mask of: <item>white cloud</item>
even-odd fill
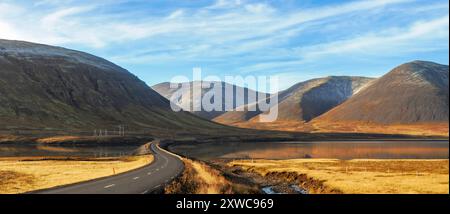
[[[370,12],[374,17],[383,15],[385,7],[408,8],[397,13],[406,13],[413,10],[422,16],[409,17],[410,20],[425,19],[422,11],[448,9],[448,4],[439,3],[422,4],[422,7],[412,7],[413,0],[371,0],[355,1],[311,8],[299,8],[286,11],[268,3],[233,0],[218,0],[211,5],[201,8],[175,8],[158,15],[148,12],[143,15],[137,11],[117,12],[113,14],[104,8],[124,1],[107,0],[94,4],[81,1],[67,1],[62,5],[61,1],[43,0],[33,6],[25,5],[0,3],[0,38],[15,39],[58,45],[83,46],[101,50],[110,48],[120,50],[134,44],[137,48],[130,48],[125,51],[115,51],[107,57],[117,62],[136,64],[164,63],[178,61],[203,61],[226,64],[234,60],[246,62],[236,65],[235,70],[243,72],[271,71],[278,72],[292,72],[308,62],[345,55],[390,55],[444,48],[436,39],[448,38],[448,15],[440,18],[415,23],[403,26],[384,26],[380,29],[374,27],[373,32],[357,32],[357,28],[349,30],[346,36],[322,41],[318,39],[310,44],[297,41],[293,44],[290,43],[302,34],[334,25],[328,32],[339,31],[342,23],[356,22],[359,16]],[[283,79],[300,79],[289,74]]]
[[[308,63],[314,62],[339,56],[345,56],[349,57],[354,56],[360,57],[373,56],[377,57],[382,56],[386,57],[424,51],[443,50],[448,49],[449,27],[449,15],[434,19],[423,21],[418,21],[410,25],[403,28],[392,28],[379,32],[370,32],[364,35],[360,35],[352,38],[314,45],[299,47],[290,52],[284,53],[288,56],[296,56],[297,60],[279,61],[273,61],[258,63],[248,66],[241,67],[239,70],[245,73],[259,71],[299,68]]]
[[[288,14],[282,14],[274,8],[267,4],[261,3],[252,4],[239,0],[218,0],[213,5],[203,8],[186,11],[182,9],[177,9],[164,17],[156,17],[152,16],[133,19],[126,17],[121,18],[119,13],[116,18],[112,19],[106,15],[96,13],[97,5],[85,6],[81,5],[71,6],[70,1],[66,2],[69,6],[63,7],[61,3],[51,0],[46,0],[35,3],[39,6],[57,4],[57,8],[49,13],[33,13],[33,8],[28,8],[27,15],[23,17],[17,16],[1,21],[9,23],[10,27],[17,33],[19,38],[24,38],[34,41],[60,45],[70,43],[82,44],[96,48],[106,46],[110,43],[156,37],[160,35],[188,35],[197,39],[197,43],[208,43],[212,47],[229,44],[233,46],[246,45],[242,40],[263,40],[262,44],[267,44],[273,35],[272,43],[276,43],[282,31],[299,24],[351,12],[370,9],[403,2],[406,0],[381,1],[365,1],[320,8],[304,10]],[[209,10],[221,9],[223,12],[205,12],[204,9]],[[35,22],[39,19],[41,23]]]
[[[218,0],[212,5],[205,8],[211,10],[220,9],[228,9],[232,8],[237,7],[243,4],[243,0]]]
[[[245,9],[250,12],[253,13],[270,13],[274,12],[274,9],[266,4],[259,3],[257,4],[249,4],[245,5]]]
[[[437,39],[448,39],[449,35],[449,15],[427,21],[420,21],[402,29],[389,29],[382,32],[372,33],[346,40],[339,41],[317,45],[309,47],[299,48],[298,52],[302,58],[310,59],[332,54],[340,54],[353,53],[368,54],[391,53],[410,52],[409,48],[413,48],[417,51],[418,48],[422,47],[428,50],[431,48],[449,48],[434,42]],[[430,47],[429,43],[424,42],[429,39],[432,40],[435,47]]]
[[[72,7],[68,8],[65,8],[51,13],[43,17],[41,20],[43,26],[46,27],[50,26],[53,27],[56,25],[60,25],[65,23],[68,22],[67,17],[78,15],[92,10],[95,8],[93,7]]]
[[[396,4],[405,2],[408,0],[396,0],[392,1],[365,1],[354,3],[350,3],[328,7],[302,10],[284,15],[269,5],[261,3],[253,4],[247,4],[242,2],[232,1],[218,1],[212,6],[206,7],[207,9],[216,8],[225,8],[242,6],[243,10],[235,9],[221,13],[212,13],[201,11],[195,11],[183,12],[191,16],[183,16],[182,19],[174,20],[170,19],[146,21],[139,24],[134,24],[120,25],[123,31],[122,35],[132,34],[134,39],[179,35],[183,38],[185,49],[181,50],[178,54],[186,58],[224,57],[247,53],[279,45],[294,37],[300,32],[314,21],[319,20],[352,12],[361,11],[383,7],[390,4]],[[151,60],[165,60],[170,59],[170,55],[162,52],[160,56],[156,55],[149,56],[141,55],[137,58],[131,54],[127,56],[122,57],[121,61],[136,63],[145,63]],[[169,17],[184,15],[178,10],[169,15]],[[193,47],[193,43],[199,44]],[[121,58],[119,55],[114,58]]]
[[[9,24],[0,20],[0,30],[1,28],[0,34],[0,38],[9,39],[17,39],[19,37],[17,33]]]
[[[0,20],[3,16],[3,18],[8,18],[16,16],[23,13],[24,9],[22,7],[12,4],[3,2],[0,2]]]
[[[365,0],[363,1],[357,1],[339,5],[324,7],[301,10],[298,12],[291,14],[286,17],[283,17],[285,20],[278,25],[274,26],[276,30],[277,29],[285,28],[297,25],[303,23],[323,19],[330,17],[351,13],[384,7],[390,5],[403,3],[407,2],[411,2],[413,0]]]
[[[67,5],[73,2],[73,0],[39,0],[34,3],[34,6],[51,5],[59,5],[63,4]]]
[[[168,19],[175,19],[181,17],[185,14],[184,11],[185,10],[179,9],[175,11],[170,14],[167,18]]]

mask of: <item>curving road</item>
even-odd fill
[[[161,149],[153,143],[151,143],[150,147],[154,157],[154,161],[148,165],[131,171],[108,177],[93,180],[44,190],[37,191],[31,193],[38,194],[146,194],[162,188],[182,172],[184,168],[183,162],[176,156],[166,151]]]

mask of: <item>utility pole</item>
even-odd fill
[[[119,136],[125,136],[125,130],[124,125],[119,125]]]

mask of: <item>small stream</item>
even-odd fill
[[[297,185],[293,184],[287,186],[288,190],[291,190],[289,191],[285,191],[277,190],[277,186],[267,186],[262,188],[261,190],[266,194],[308,194],[308,191],[302,188]]]

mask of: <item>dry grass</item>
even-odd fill
[[[289,131],[293,132],[298,131],[305,131],[309,132],[313,130],[311,126],[305,123],[296,121],[276,121],[272,122],[264,123],[250,121],[248,122],[228,123],[229,124],[225,123],[223,124],[244,128],[256,129],[261,130],[270,130]],[[215,120],[216,122],[220,122],[221,121]]]
[[[351,194],[362,193],[385,194],[390,193],[394,194],[421,193],[430,193],[449,194],[449,160],[348,160],[348,161],[329,159],[293,159],[291,160],[257,160],[253,161],[247,160],[231,161],[228,165],[234,167],[238,166],[247,171],[255,172],[263,176],[271,175],[274,173],[289,173],[294,172],[298,174],[315,180],[322,181],[324,185],[330,188],[338,190],[343,193]]]
[[[107,176],[124,172],[141,167],[150,163],[154,160],[152,155],[140,156],[121,158],[81,159],[76,160],[66,159],[59,159],[31,158],[8,158],[0,159],[0,193],[6,194],[19,193],[48,188],[62,185],[84,181]]]
[[[371,123],[353,122],[338,123],[320,122],[316,122],[312,124],[314,131],[317,132],[327,132],[350,133],[370,133],[393,134],[403,134],[421,136],[438,136],[449,137],[449,124],[445,123],[409,124],[396,124],[388,125]]]
[[[35,141],[38,143],[54,143],[70,141],[83,139],[82,137],[78,136],[53,136],[55,137],[50,137],[40,138]]]
[[[187,159],[183,159],[185,169],[182,175],[167,186],[165,188],[164,192],[167,194],[215,194],[252,193],[258,192],[257,188],[241,184],[233,183],[226,179],[220,171],[211,167],[204,163]]]
[[[251,122],[246,122],[226,124],[243,128],[247,128],[263,130],[272,130],[285,131],[298,132],[321,133],[360,133],[383,134],[401,134],[421,136],[436,136],[449,137],[449,124],[447,123],[410,124],[396,124],[390,125],[369,123],[353,122],[338,123],[320,122],[314,122],[306,123],[298,121],[277,121],[269,123],[262,123],[250,121]]]
[[[222,176],[220,172],[214,169],[203,163],[198,162],[187,159],[183,159],[185,169],[182,175],[172,183],[165,188],[165,193],[172,194],[176,193],[191,194],[226,194],[232,193],[232,188],[230,183]]]
[[[14,135],[4,134],[0,134],[0,143],[4,142],[8,142],[19,141],[23,139],[23,137],[16,136]]]

